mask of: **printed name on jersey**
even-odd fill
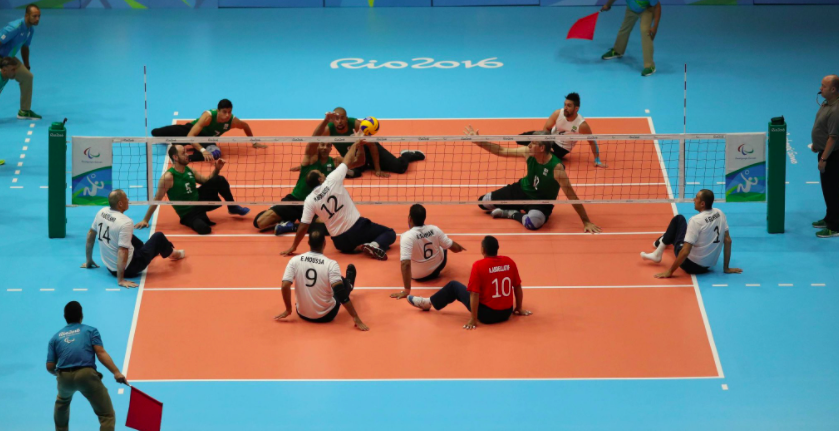
[[[319,258],[311,256],[301,256],[300,260],[305,262],[317,264],[324,264],[325,262],[324,258]]]
[[[416,237],[416,239],[423,239],[431,237],[436,233],[432,230],[428,231],[429,232],[418,234]]]
[[[319,194],[315,196],[314,200],[317,201],[321,200],[324,197],[330,192],[330,188],[328,186],[324,186],[320,193]]]
[[[489,269],[489,273],[494,273],[498,272],[509,271],[510,269],[510,265],[504,265],[502,266],[496,266]]]
[[[706,217],[705,220],[706,223],[710,223],[719,218],[720,217],[720,213],[716,213],[709,217]]]
[[[111,222],[115,222],[116,220],[116,218],[109,214],[104,212],[102,212],[101,215],[102,217]]]

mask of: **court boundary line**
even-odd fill
[[[463,118],[385,118],[383,117],[379,120],[408,121],[428,121],[451,120],[543,120],[547,117],[485,117]],[[239,118],[243,121],[321,121],[325,118]],[[641,119],[650,118],[647,116],[630,116],[608,117],[588,117],[587,115],[586,119]],[[191,121],[190,117],[174,118],[173,124],[177,124],[178,120],[187,122]]]
[[[661,232],[603,232],[597,233],[575,232],[514,232],[498,233],[494,232],[480,233],[450,233],[446,232],[446,236],[484,236],[488,235],[499,236],[597,236],[601,235],[608,236],[652,235],[657,234]],[[268,238],[280,238],[293,236],[293,234],[286,234],[278,236],[269,232],[267,233],[235,234],[213,234],[209,235],[191,234],[167,234],[167,237],[178,238],[176,237],[187,238],[201,238],[205,239],[239,237]],[[396,235],[401,237],[401,234]]]
[[[419,378],[377,379],[166,379],[132,380],[132,382],[149,383],[232,383],[241,382],[246,383],[269,382],[303,383],[322,382],[326,383],[349,382],[426,382],[437,381],[441,382],[458,381],[466,382],[473,381],[479,382],[490,381],[604,381],[626,380],[630,381],[657,380],[707,380],[720,379],[720,376],[687,376],[683,377],[586,377],[532,378]]]
[[[524,290],[533,289],[551,290],[574,289],[623,289],[688,288],[694,286],[691,284],[674,284],[670,285],[619,285],[559,286],[521,286]],[[165,288],[149,288],[145,291],[233,291],[279,291],[282,287],[219,287],[215,288],[211,287],[167,287]],[[367,290],[371,291],[384,290],[401,290],[405,287],[399,286],[395,286],[391,287],[385,286],[383,287],[354,287],[354,290]],[[439,290],[444,286],[414,286],[411,290]],[[290,290],[296,290],[293,286]]]
[[[708,337],[718,374],[717,376],[644,377],[540,378],[468,378],[438,379],[214,379],[131,380],[144,383],[189,382],[400,382],[423,381],[552,381],[615,380],[703,380],[724,378],[721,366],[699,289],[696,277],[691,275],[692,282]],[[144,271],[139,287],[122,371],[127,376],[132,348],[137,325],[142,296],[145,290],[145,283],[147,271]],[[670,199],[672,199],[672,192],[657,140],[654,144]],[[647,119],[651,133],[655,134],[653,123],[650,115],[645,117],[586,117],[594,119]],[[153,234],[156,227],[160,206],[154,214],[150,228],[149,237]],[[268,121],[303,120],[309,119],[243,119],[247,121],[264,120]],[[388,288],[363,288],[359,287],[358,290],[396,290],[400,287]],[[461,120],[461,118],[448,118],[446,119],[389,119],[392,120]],[[176,288],[150,288],[149,291],[163,291]],[[678,213],[675,202],[670,202],[674,215]],[[506,119],[540,119],[544,117],[504,118]],[[468,118],[478,120],[490,120],[503,118]],[[169,163],[167,157],[164,163],[164,172]],[[179,118],[173,118],[172,124],[178,124]],[[429,288],[418,287],[415,289],[438,289],[437,287]],[[677,287],[691,287],[691,285],[680,285]],[[194,288],[184,288],[184,290],[198,290]],[[281,288],[264,288],[281,290]],[[271,235],[258,235],[269,237]]]
[[[136,331],[143,294],[145,290],[145,284],[148,271],[147,269],[143,271],[138,288],[132,321],[127,342],[126,351],[122,369],[122,373],[127,376],[129,371],[130,359],[133,348],[133,343]],[[158,216],[160,212],[160,206],[153,212],[151,223],[149,227],[149,239],[155,233]],[[161,177],[168,168],[169,162],[169,158],[165,157]],[[172,125],[177,124],[173,118]]]
[[[701,317],[706,331],[706,334],[719,378],[725,378],[724,374],[716,345],[701,293],[696,275],[690,275]],[[658,140],[654,140],[654,143],[666,185],[669,199],[673,199],[673,191],[669,179],[668,173],[662,157]],[[652,117],[647,116],[650,133],[655,134],[655,130]],[[671,202],[672,211],[674,216],[679,214],[678,209],[675,202]]]

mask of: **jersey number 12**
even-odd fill
[[[337,212],[343,208],[344,205],[338,206],[337,198],[334,196],[329,196],[327,199],[327,203],[332,202],[332,211],[330,212],[326,204],[326,203],[321,205],[321,209],[327,212],[330,220]]]

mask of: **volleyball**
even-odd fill
[[[369,136],[374,135],[378,132],[379,128],[379,124],[378,120],[374,117],[368,117],[361,120],[360,129],[364,135]]]

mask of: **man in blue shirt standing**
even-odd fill
[[[619,30],[614,46],[601,57],[604,61],[624,56],[630,33],[640,17],[640,28],[641,32],[644,67],[641,76],[646,77],[656,72],[653,56],[654,50],[653,41],[658,31],[661,14],[661,5],[658,0],[626,0],[627,6],[624,20]],[[609,11],[615,0],[608,0],[606,4],[602,6],[601,12]]]
[[[128,384],[126,378],[119,370],[103,347],[100,335],[96,328],[82,324],[83,315],[81,305],[75,301],[71,301],[64,307],[64,314],[67,325],[50,339],[46,367],[48,372],[57,376],[58,392],[54,410],[54,419],[56,431],[68,431],[70,405],[74,392],[80,392],[90,403],[100,422],[100,431],[113,431],[115,427],[115,413],[107,390],[102,381],[102,374],[97,372],[94,355],[111,372],[118,383]]]
[[[8,23],[0,32],[0,57],[15,57],[19,50],[24,64],[18,65],[14,78],[19,82],[21,91],[20,109],[17,115],[18,119],[41,119],[42,117],[31,110],[33,76],[30,70],[29,49],[34,33],[34,27],[39,24],[41,12],[38,6],[30,3],[26,8],[25,17]]]

